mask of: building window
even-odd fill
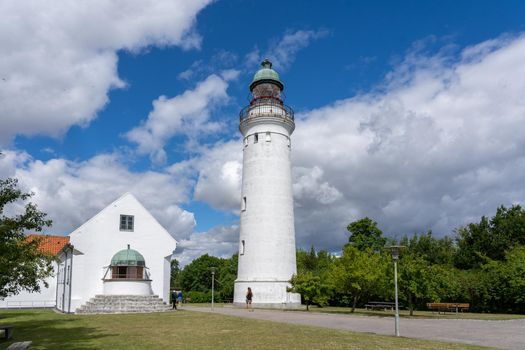
[[[247,147],[248,145],[248,138],[247,136],[244,140],[244,147]]]
[[[133,231],[134,229],[134,216],[130,215],[120,215],[120,230],[123,231]]]
[[[254,143],[258,143],[258,134],[256,134],[258,133],[254,134]]]
[[[240,255],[244,255],[245,249],[245,240],[242,240],[241,243]]]
[[[246,211],[246,201],[247,203],[246,197],[243,197],[241,209],[242,211]]]
[[[266,142],[271,142],[271,136],[270,132],[266,132]]]

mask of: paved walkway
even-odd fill
[[[457,343],[465,343],[504,349],[525,350],[525,319],[506,320],[502,321],[481,320],[438,319],[400,318],[400,332],[402,336],[408,337],[441,340]],[[246,310],[229,307],[216,307],[213,312],[219,314],[288,323],[321,327],[358,332],[368,332],[387,335],[394,335],[394,317],[385,317],[346,315],[322,313],[290,312],[285,312],[277,310],[255,310],[251,313]],[[212,312],[210,308],[187,306],[183,306],[184,310],[204,312]]]

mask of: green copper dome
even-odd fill
[[[250,90],[253,90],[254,87],[260,83],[269,82],[277,84],[282,91],[284,86],[279,77],[279,75],[272,67],[272,63],[266,58],[261,64],[261,68],[256,72],[252,81],[250,85]]]
[[[128,244],[128,249],[121,250],[115,254],[111,260],[111,266],[145,266],[145,260],[143,256],[138,252],[136,250],[130,249]]]

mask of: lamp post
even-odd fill
[[[394,245],[387,247],[391,252],[392,259],[394,264],[394,272],[395,294],[395,334],[396,336],[400,336],[399,327],[399,318],[398,295],[397,272],[397,262],[399,258],[400,250],[405,247],[404,246]]]
[[[213,312],[214,308],[214,284],[216,267],[210,267],[211,272],[212,276],[212,296],[211,309]]]

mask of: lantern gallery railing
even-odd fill
[[[294,112],[292,108],[288,106],[277,100],[271,99],[267,99],[263,100],[259,100],[242,109],[240,112],[240,119],[241,121],[248,117],[255,116],[266,115],[287,117],[294,120]]]
[[[115,266],[110,269],[109,268],[104,276],[103,280],[148,280],[150,279],[148,271],[144,267],[120,266]],[[107,276],[109,271],[109,275],[109,279]]]

